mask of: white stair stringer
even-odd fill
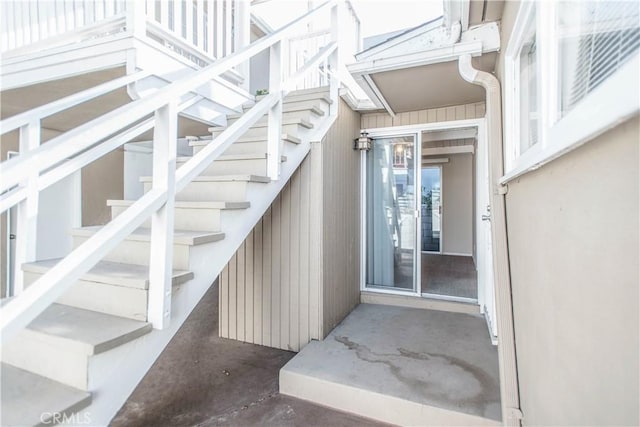
[[[89,416],[93,424],[106,425],[117,412],[197,304],[252,229],[277,196],[308,153],[312,142],[320,142],[335,120],[335,116],[325,116],[323,121],[302,136],[300,144],[289,144],[284,154],[288,160],[281,164],[280,179],[247,188],[246,199],[252,205],[248,209],[233,211],[221,211],[221,221],[224,226],[225,239],[219,241],[193,247],[190,254],[189,271],[193,272],[194,279],[174,290],[172,297],[170,326],[163,330],[153,330],[144,336],[108,351],[94,356],[91,360],[94,375],[90,390],[100,390],[93,397],[92,404],[77,414],[80,418]]]

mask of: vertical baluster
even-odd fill
[[[337,115],[339,105],[338,100],[339,82],[338,78],[339,64],[339,49],[337,47],[329,57],[329,70],[324,71],[330,71],[333,73],[328,75],[330,88],[330,98],[333,102],[330,106],[329,111],[330,115]],[[339,47],[339,8],[340,2],[331,8],[331,42],[338,42]]]
[[[104,18],[104,4],[105,0],[97,0],[94,2],[95,8],[95,21],[98,22],[102,21]]]
[[[24,44],[23,39],[24,41],[23,32],[23,15],[22,10],[24,6],[23,2],[17,1],[13,1],[14,8],[13,12],[15,17],[15,47],[19,47]]]
[[[216,48],[215,54],[216,58],[221,59],[224,55],[223,49],[224,31],[224,25],[223,14],[224,0],[215,0],[216,8],[216,24],[215,28]]]
[[[35,1],[31,1],[29,4],[30,11],[29,12],[31,23],[31,41],[32,43],[36,42],[40,40],[40,30],[39,26],[38,7],[37,8],[38,3]]]
[[[146,18],[152,21],[156,22],[156,4],[155,0],[147,0],[146,3],[146,9],[145,14]]]
[[[215,30],[214,23],[214,0],[207,0],[207,34],[208,43],[207,44],[208,48],[207,51],[210,56],[215,56],[214,39]]]
[[[75,0],[74,3],[74,20],[76,28],[80,28],[84,26],[84,2],[81,0]]]
[[[108,18],[114,16],[115,12],[115,1],[117,0],[105,0],[104,10],[104,14],[105,18]]]
[[[148,321],[152,323],[154,328],[163,329],[169,326],[171,307],[171,284],[173,257],[173,239],[175,196],[175,175],[177,144],[177,104],[173,102],[156,110],[153,149],[153,189],[166,191],[167,196],[165,205],[152,215],[151,226],[151,242],[149,270],[150,280],[148,299]]]
[[[196,5],[196,43],[195,41],[196,46],[204,50],[205,46],[204,37],[204,0],[197,0]]]
[[[232,44],[233,38],[232,40],[233,35],[232,12],[233,0],[225,0],[225,19],[224,17],[225,25],[225,42],[224,55],[226,56],[232,53]]]
[[[94,23],[95,21],[94,6],[94,2],[91,0],[85,0],[84,5],[84,21],[85,25],[90,25]]]
[[[169,27],[168,18],[169,20],[168,11],[168,1],[166,0],[160,0],[160,21],[161,25],[165,28],[169,28]]]
[[[186,26],[186,30],[185,39],[192,44],[194,43],[193,12],[193,0],[185,0],[185,10]]]
[[[183,5],[183,0],[174,1],[174,31],[179,37],[184,37],[183,14],[184,14]]]
[[[7,2],[3,2],[0,7],[2,7],[3,15],[1,18],[3,25],[3,34],[2,41],[3,51],[6,50],[12,49],[16,47],[15,22],[14,18],[15,16],[15,12],[13,1],[9,1]]]
[[[37,228],[37,221],[39,198],[38,186],[39,168],[35,168],[24,183],[21,184],[27,187],[27,198],[18,204],[17,215],[17,234],[14,267],[14,285],[13,287],[15,295],[21,293],[24,287],[24,277],[22,269],[22,265],[27,262],[36,261]],[[25,155],[32,150],[36,149],[40,144],[40,121],[36,120],[20,128],[19,133],[19,147],[20,155]]]
[[[269,94],[278,94],[279,100],[269,111],[268,116],[267,166],[267,174],[273,180],[279,179],[280,159],[280,149],[282,129],[282,91],[281,86],[282,82],[281,67],[282,63],[281,46],[280,41],[270,46]]]
[[[238,51],[242,48],[250,44],[250,5],[248,2],[241,0],[235,0],[234,21],[235,38],[234,39],[235,43],[234,52]],[[241,86],[246,90],[250,90],[250,61],[248,60],[243,63],[238,65],[236,68],[239,73],[244,79],[244,80]]]

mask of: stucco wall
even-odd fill
[[[507,212],[518,369],[525,425],[628,425],[638,425],[639,379],[639,283],[638,264],[639,177],[638,170],[640,121],[636,118],[599,137],[571,153],[511,183],[507,197]]]
[[[639,425],[639,270],[639,160],[640,120],[636,117],[535,171],[526,174],[510,183],[506,203],[518,374],[524,425]],[[504,52],[519,4],[506,1],[502,24]],[[502,75],[504,58],[498,60],[498,76]]]

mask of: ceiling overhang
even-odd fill
[[[354,79],[374,103],[376,108],[386,110],[392,115],[399,112],[472,102],[484,99],[484,93],[482,89],[463,81],[458,74],[457,61],[460,56],[468,54],[475,58],[474,64],[485,71],[494,71],[496,52],[500,47],[500,36],[498,24],[494,22],[474,26],[464,31],[460,23],[447,27],[442,19],[426,23],[356,55],[357,62],[346,66]],[[451,93],[452,97],[447,97],[447,90]],[[433,92],[439,92],[435,97]]]

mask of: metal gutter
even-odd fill
[[[503,151],[502,128],[501,93],[499,80],[493,75],[473,68],[470,55],[466,54],[459,57],[459,72],[462,78],[468,82],[484,87],[486,92],[487,144],[488,142],[491,215],[491,227],[498,335],[498,351],[499,355],[502,420],[504,426],[521,426],[521,417],[516,355],[511,287],[505,200],[506,188],[498,183],[503,175]]]

